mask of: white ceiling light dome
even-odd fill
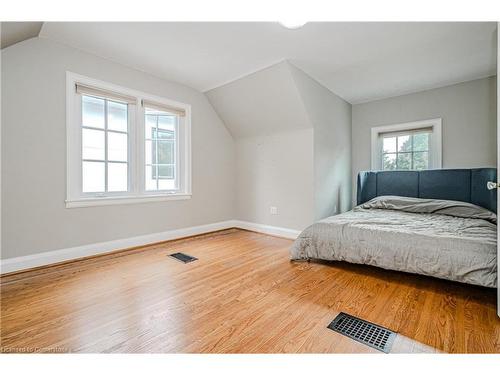
[[[291,20],[288,20],[284,21],[279,21],[279,24],[286,28],[291,29],[298,29],[304,26],[307,22],[308,21]]]

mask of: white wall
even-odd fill
[[[314,217],[313,198],[313,129],[303,129],[279,133],[269,136],[261,136],[236,139],[237,165],[237,219],[252,222],[298,230],[302,230],[312,223]],[[278,215],[270,215],[270,206],[278,207]]]
[[[35,38],[7,48],[1,51],[2,63],[2,151],[2,259],[53,250],[233,219],[235,203],[235,152],[233,139],[203,94],[185,86],[173,83],[45,39]],[[65,83],[65,70],[187,103],[192,105],[192,187],[193,196],[191,200],[65,209],[66,185]]]
[[[445,87],[362,104],[352,106],[352,160],[353,196],[356,197],[356,176],[359,171],[370,169],[371,157],[370,151],[371,143],[370,127],[401,123],[434,118],[442,118],[442,135],[443,139],[442,162],[443,168],[496,167],[497,130],[496,123],[496,77],[490,77]]]
[[[302,71],[291,65],[291,70],[307,114],[314,131],[314,141],[313,145],[314,155],[314,219],[318,220],[338,213],[348,211],[351,207],[351,124],[351,105],[347,102],[330,91]]]

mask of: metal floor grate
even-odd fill
[[[383,327],[377,325],[342,312],[328,325],[328,328],[341,334],[385,353],[389,353],[393,343],[396,333]]]
[[[198,258],[179,252],[178,253],[174,253],[169,255],[171,257],[184,263],[188,263],[193,261],[198,260]]]

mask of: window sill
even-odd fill
[[[97,206],[132,204],[177,200],[184,200],[191,199],[191,194],[183,193],[176,193],[174,194],[151,195],[145,196],[129,196],[85,198],[70,200],[66,200],[66,208],[90,207]]]

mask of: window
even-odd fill
[[[418,131],[406,132],[398,135],[391,133],[382,135],[382,170],[418,170],[429,169],[429,140],[431,132],[428,130],[416,130]]]
[[[420,170],[441,168],[441,119],[428,120],[409,123],[377,127],[372,128],[372,169],[377,170]]]
[[[151,110],[146,108],[145,118],[146,125],[145,129],[146,155],[146,161],[145,165],[146,171],[146,178],[145,182],[147,190],[167,190],[176,188],[176,151],[177,147],[176,142],[176,138],[178,120],[178,116],[167,112]]]
[[[190,106],[81,76],[67,72],[67,165],[68,181],[66,206],[77,207],[107,204],[117,204],[172,199],[187,199],[191,197],[190,154]]]
[[[82,193],[128,192],[128,104],[92,96],[81,95],[82,111],[81,122],[82,142]]]

